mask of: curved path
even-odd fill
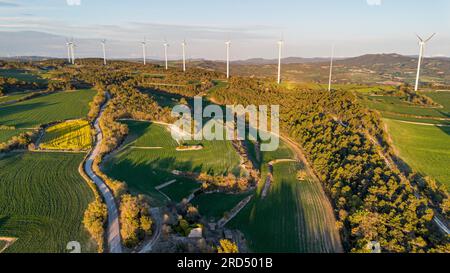
[[[84,166],[84,169],[86,173],[94,182],[97,186],[107,206],[108,214],[108,220],[106,232],[107,241],[108,247],[110,253],[122,253],[122,249],[120,233],[119,214],[115,200],[112,192],[107,186],[103,180],[94,173],[93,168],[93,164],[95,157],[99,154],[102,140],[103,136],[101,129],[99,125],[99,120],[106,106],[109,99],[109,94],[107,94],[107,99],[101,108],[100,112],[94,123],[94,127],[96,132],[96,140],[95,147],[89,155]]]

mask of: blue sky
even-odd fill
[[[437,31],[437,37],[428,45],[427,56],[450,55],[450,0],[311,0],[307,1],[295,0],[143,0],[0,0],[0,56],[15,55],[40,55],[65,56],[64,37],[76,37],[79,54],[83,56],[96,56],[99,52],[98,41],[103,38],[108,39],[108,54],[113,57],[139,57],[139,42],[145,35],[148,39],[150,55],[155,58],[162,57],[162,44],[165,39],[171,44],[169,55],[174,59],[179,57],[181,40],[186,39],[189,47],[189,57],[194,58],[224,59],[224,40],[232,39],[232,59],[242,59],[258,57],[276,58],[276,41],[282,37],[286,42],[284,56],[316,57],[329,55],[331,44],[335,43],[338,56],[354,56],[369,53],[386,53],[417,54],[416,32],[425,36]],[[62,36],[47,38],[44,34],[36,38],[28,33],[12,37],[2,32],[37,31]],[[34,40],[40,44],[33,47],[25,46]]]

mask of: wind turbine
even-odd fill
[[[101,42],[103,53],[103,62],[106,67],[107,62],[106,57],[106,41],[104,38]]]
[[[72,63],[74,66],[75,62],[75,49],[74,49],[76,46],[73,40],[73,37],[70,43],[70,46],[72,58]]]
[[[169,45],[166,40],[163,45],[164,45],[165,61],[165,69],[168,70],[168,49]]]
[[[180,44],[182,45],[183,65],[183,70],[185,73],[186,69],[186,50],[185,52],[186,45],[187,45],[185,40]]]
[[[282,50],[284,43],[284,41],[283,40],[279,40],[278,43],[278,74],[277,83],[280,84],[281,82],[281,62],[282,54]]]
[[[72,44],[69,40],[66,40],[67,51],[68,57],[68,62],[71,63],[72,63],[71,47],[71,43]]]
[[[144,39],[142,43],[142,47],[143,59],[143,64],[146,65],[146,39],[144,36]]]
[[[230,75],[230,49],[231,41],[227,41],[226,43],[225,41],[226,47],[226,67],[227,79],[229,79]]]
[[[329,80],[328,91],[331,91],[332,79],[333,64],[334,58],[335,49],[335,45],[333,43],[332,48],[332,49],[330,61],[330,67]]]
[[[419,82],[421,65],[423,60],[424,51],[426,43],[430,41],[436,34],[437,33],[433,33],[429,38],[425,40],[420,37],[420,36],[416,34],[419,40],[420,51],[419,56],[417,73],[415,86],[415,90],[417,93],[419,86]]]

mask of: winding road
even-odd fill
[[[103,137],[101,129],[99,125],[99,120],[103,112],[107,105],[109,99],[109,95],[108,93],[106,101],[101,108],[100,112],[94,123],[94,127],[96,132],[96,142],[94,148],[89,155],[84,166],[84,169],[86,173],[90,178],[97,186],[107,206],[108,214],[108,220],[106,232],[107,241],[108,247],[110,253],[122,253],[122,247],[120,233],[119,214],[115,200],[112,191],[108,187],[104,181],[94,173],[93,168],[93,164],[95,157],[99,154]]]

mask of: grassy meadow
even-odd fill
[[[223,217],[224,217],[225,213],[230,211],[232,209],[241,201],[249,195],[249,193],[241,194],[212,193],[210,194],[202,194],[194,198],[192,204],[198,208],[200,214],[206,218],[211,221],[217,221]]]
[[[4,252],[37,253],[44,253],[65,252],[67,243],[71,241],[77,241],[81,243],[83,252],[96,251],[96,246],[90,239],[82,224],[83,214],[89,203],[94,200],[94,196],[90,188],[78,173],[78,167],[83,158],[82,154],[50,153],[27,153],[11,153],[4,155],[0,158],[0,216],[0,237],[8,237],[19,238],[16,242]]]
[[[450,189],[450,127],[441,127],[406,123],[385,118],[384,122],[386,123],[394,145],[400,157],[411,167],[425,176],[429,176],[444,184]]]

